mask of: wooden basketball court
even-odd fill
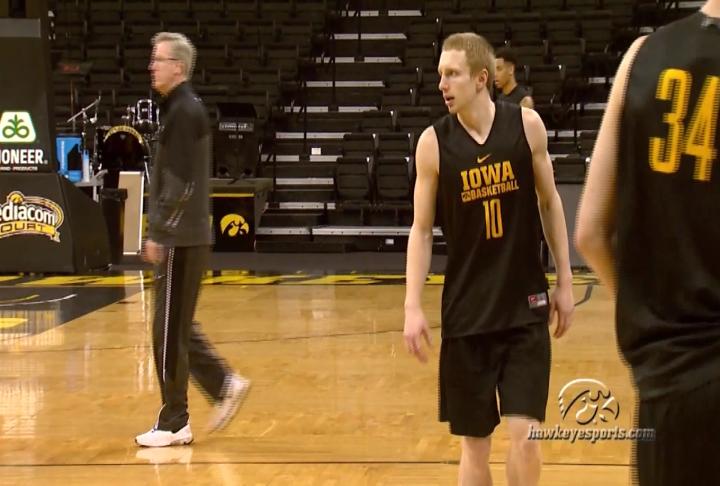
[[[207,276],[197,316],[220,351],[239,372],[253,379],[253,389],[235,421],[225,431],[209,436],[202,431],[211,408],[200,393],[191,386],[190,409],[195,443],[182,448],[138,449],[132,438],[153,425],[160,404],[151,350],[151,282],[148,274],[130,272],[112,277],[1,277],[0,327],[0,484],[72,484],[345,485],[455,485],[460,444],[437,419],[437,363],[441,277],[432,276],[424,297],[435,340],[431,364],[422,365],[407,356],[402,339],[404,286],[402,275],[301,275],[257,277],[241,272]],[[590,276],[576,276],[574,291],[578,305],[570,335],[553,343],[553,364],[546,427],[631,428],[635,396],[615,344],[613,311],[607,292]],[[556,486],[629,485],[631,441],[584,441],[544,440],[542,446],[545,464],[541,484]],[[608,387],[620,409],[596,424],[579,425],[573,412],[562,418],[557,397],[566,382],[585,378],[598,380]],[[505,485],[506,430],[500,425],[495,435],[491,459],[495,485]]]

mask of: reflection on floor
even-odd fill
[[[2,298],[0,300],[0,342],[41,333],[117,302],[139,291],[140,287],[77,287],[33,286],[30,281],[24,284],[7,281],[0,285]]]
[[[2,277],[0,354],[0,484],[89,484],[326,485],[435,485],[456,483],[459,443],[437,419],[437,363],[442,275],[431,276],[423,298],[433,337],[432,364],[423,366],[407,356],[402,339],[404,284],[402,274],[322,273],[267,274],[235,271],[207,274],[196,315],[218,350],[235,369],[253,379],[253,389],[235,421],[223,432],[208,436],[202,430],[212,408],[194,387],[189,391],[191,422],[196,440],[193,446],[155,451],[137,449],[131,438],[153,425],[160,404],[151,348],[152,276],[138,272],[65,277]],[[610,297],[592,276],[576,275],[574,290],[577,307],[574,326],[567,338],[553,341],[553,366],[545,427],[581,428],[570,416],[562,417],[558,402],[559,392],[572,380],[591,378],[606,384],[621,410],[601,427],[632,427],[634,392],[616,349]],[[628,485],[631,442],[543,440],[542,445],[545,464],[541,485],[566,486]],[[494,485],[505,485],[504,464],[508,449],[507,431],[503,423],[495,433],[491,457]]]

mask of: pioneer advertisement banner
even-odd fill
[[[49,99],[50,75],[48,45],[42,30],[40,19],[0,18],[0,100],[0,172],[23,172],[30,173],[55,171],[56,167],[54,152],[54,133]]]

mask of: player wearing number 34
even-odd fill
[[[541,466],[539,442],[527,440],[529,428],[544,422],[550,371],[550,327],[557,316],[554,337],[563,336],[572,322],[573,301],[566,226],[561,201],[555,186],[544,123],[535,111],[506,103],[493,103],[488,92],[493,83],[495,63],[492,47],[481,37],[473,33],[453,34],[444,41],[438,68],[440,77],[439,88],[449,113],[423,132],[418,142],[416,155],[417,177],[414,196],[414,219],[408,243],[404,336],[408,351],[422,362],[428,360],[425,344],[430,345],[428,322],[421,308],[421,292],[430,266],[436,205],[447,246],[448,256],[442,300],[440,366],[440,420],[449,423],[451,433],[463,437],[459,484],[490,484],[489,457],[491,435],[501,418],[506,415],[511,444],[507,464],[508,484],[537,485]],[[557,287],[550,297],[539,250],[538,209],[546,237],[558,269]]]
[[[717,485],[720,469],[718,437],[720,433],[720,270],[720,175],[717,160],[720,137],[717,127],[720,96],[720,0],[709,0],[700,11],[664,27],[647,37],[638,39],[628,50],[618,70],[592,156],[587,183],[578,214],[577,245],[583,255],[616,299],[616,329],[619,348],[631,368],[639,399],[637,427],[655,430],[655,440],[637,442],[634,457],[639,486]]]

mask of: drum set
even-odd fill
[[[89,154],[90,162],[90,181],[83,181],[107,188],[117,188],[120,171],[134,171],[143,173],[148,184],[152,167],[152,159],[161,129],[159,105],[151,99],[140,99],[135,105],[127,107],[119,125],[109,126],[97,126],[97,111],[102,97],[98,97],[94,102],[84,108],[67,120],[71,124],[74,133],[77,120],[81,118],[82,128],[80,135],[83,152]],[[93,108],[95,109],[93,116],[88,115]]]

